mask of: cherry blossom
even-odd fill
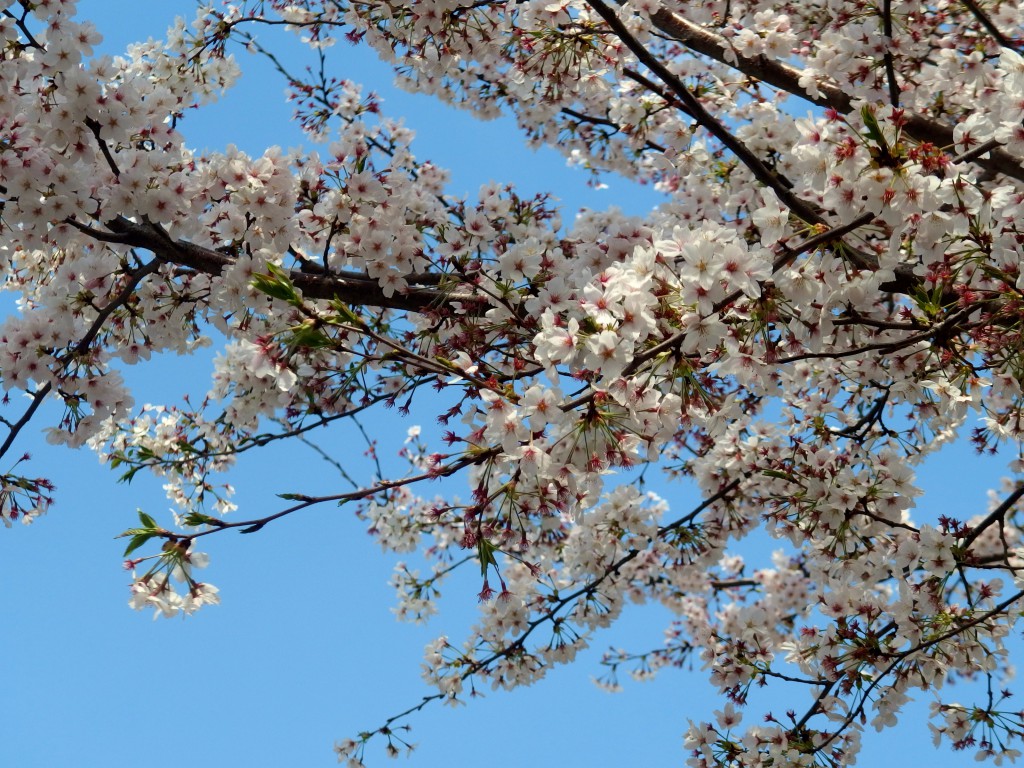
[[[898,725],[910,700],[934,696],[930,727],[935,740],[1001,763],[1019,757],[1024,721],[1003,690],[1024,584],[1022,546],[1024,229],[1024,5],[1010,1],[913,3],[542,0],[402,3],[244,0],[199,14],[115,57],[95,54],[103,32],[77,17],[72,0],[0,1],[0,260],[16,309],[0,326],[0,373],[5,407],[0,456],[16,456],[19,434],[54,402],[58,418],[39,425],[53,442],[92,449],[125,479],[146,471],[160,477],[176,511],[160,521],[145,512],[126,530],[130,605],[172,618],[220,602],[218,588],[195,577],[227,529],[271,535],[274,521],[327,503],[350,507],[383,549],[403,555],[392,579],[400,619],[431,620],[447,575],[480,567],[479,619],[465,637],[442,636],[425,651],[423,678],[434,690],[406,714],[337,744],[338,760],[361,766],[377,740],[389,756],[413,746],[401,737],[406,716],[432,701],[459,703],[479,688],[528,686],[594,643],[630,603],[659,602],[674,615],[658,648],[609,651],[602,685],[616,690],[623,665],[639,679],[691,662],[724,697],[721,708],[682,727],[690,766],[851,765],[869,732]],[[529,144],[554,146],[596,186],[614,174],[656,188],[664,202],[642,218],[611,209],[564,218],[551,199],[492,182],[465,199],[447,193],[445,170],[415,157],[414,133],[371,93],[332,72],[332,51],[339,43],[369,46],[394,69],[399,84],[485,118],[513,115]],[[226,476],[241,453],[390,408],[443,428],[439,439],[413,427],[395,449],[403,465],[361,478],[326,496],[284,491],[260,509],[236,509]],[[189,144],[190,115],[232,87],[249,55],[265,56],[281,76],[308,148],[248,153],[229,143],[204,153]],[[950,509],[921,493],[917,469],[962,437],[1007,467],[1004,483],[974,509]],[[137,403],[124,372],[165,351],[185,355],[216,346],[209,393],[179,405]],[[0,521],[35,520],[61,498],[25,456],[0,469]],[[263,42],[270,26],[285,25],[323,66],[294,74]],[[691,482],[702,499],[690,510],[641,486],[648,469]],[[787,714],[759,712],[749,692],[764,686],[787,700]],[[751,563],[735,550],[756,536],[773,538],[772,555]],[[953,681],[984,681],[978,702],[946,695]]]

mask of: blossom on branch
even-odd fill
[[[370,740],[397,755],[406,717],[434,699],[457,704],[477,689],[527,686],[578,655],[632,603],[658,601],[675,616],[658,648],[607,653],[605,687],[618,689],[617,668],[634,663],[637,679],[695,660],[726,703],[685,730],[690,766],[853,765],[865,733],[899,724],[905,704],[923,691],[937,696],[930,725],[936,740],[999,762],[1018,757],[1024,719],[993,692],[1012,668],[1006,645],[1020,615],[1024,378],[1024,5],[1015,1],[903,3],[546,0],[303,2],[243,0],[222,11],[210,8],[114,58],[94,55],[100,32],[77,18],[73,0],[0,1],[0,262],[19,309],[0,327],[0,381],[6,394],[1,457],[47,401],[58,405],[51,441],[92,448],[127,480],[146,470],[161,478],[177,512],[166,523],[139,512],[139,526],[126,530],[131,605],[169,618],[220,602],[219,589],[194,577],[207,560],[194,546],[228,529],[254,534],[324,502],[350,506],[384,549],[408,555],[393,574],[398,616],[420,622],[434,615],[444,579],[460,567],[480,567],[479,620],[462,640],[441,637],[425,650],[423,679],[437,691],[399,717],[337,745],[338,759],[361,766]],[[643,217],[585,210],[565,225],[551,199],[492,182],[465,200],[446,193],[446,171],[415,157],[412,130],[385,115],[379,98],[331,72],[332,45],[342,38],[377,50],[405,86],[486,118],[511,113],[532,145],[554,145],[596,182],[613,173],[654,187],[665,201]],[[337,424],[359,429],[376,472],[361,478],[334,462],[350,486],[322,497],[286,491],[267,509],[238,511],[218,476],[244,452]],[[233,85],[241,49],[266,57],[282,77],[311,150],[244,152],[224,138],[222,151],[196,152],[187,140],[191,114]],[[916,468],[961,436],[1010,465],[1004,486],[976,509],[952,509],[920,493]],[[218,345],[210,392],[196,403],[137,406],[123,371],[166,351],[183,354]],[[439,441],[415,429],[400,446],[405,472],[386,466],[359,416],[390,406],[443,425]],[[8,471],[0,485],[2,522],[34,519],[51,505],[52,485]],[[257,34],[271,24],[293,30],[323,65],[294,74]],[[652,470],[692,481],[702,499],[690,508],[641,487]],[[759,531],[779,544],[765,563],[751,563],[732,550]],[[988,697],[968,705],[945,698],[944,683],[983,679]],[[757,712],[750,691],[766,686],[790,702],[786,716]]]

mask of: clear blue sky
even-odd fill
[[[32,432],[23,447],[33,452],[37,473],[50,475],[58,485],[58,505],[32,527],[0,531],[0,615],[4,632],[0,706],[6,715],[0,765],[22,768],[138,766],[324,766],[334,764],[332,742],[378,724],[431,691],[418,679],[423,646],[441,632],[460,638],[476,612],[474,579],[450,582],[441,614],[428,628],[399,624],[391,614],[392,592],[386,583],[396,558],[382,555],[349,511],[323,507],[282,521],[253,536],[217,535],[204,542],[213,559],[207,578],[221,588],[223,603],[187,620],[156,621],[127,609],[128,575],[119,567],[124,543],[112,537],[132,523],[136,507],[165,516],[168,504],[158,483],[140,475],[132,486],[119,485],[90,453],[54,449]],[[451,766],[669,766],[683,763],[682,736],[687,719],[706,719],[718,705],[700,673],[665,672],[653,683],[625,682],[625,693],[610,696],[591,685],[601,651],[613,644],[640,650],[656,644],[669,617],[658,608],[633,608],[615,630],[595,638],[593,651],[529,690],[490,694],[458,710],[433,706],[412,718],[416,768]],[[385,112],[404,116],[417,133],[416,154],[453,170],[453,193],[471,193],[488,180],[515,182],[523,191],[554,190],[570,209],[616,205],[637,213],[657,200],[652,193],[612,179],[608,190],[587,189],[583,173],[567,170],[556,152],[524,150],[511,122],[480,123],[425,99],[392,90],[388,70],[364,51],[343,47],[336,74],[365,83],[385,96]],[[272,143],[291,147],[304,141],[289,123],[282,82],[254,57],[241,57],[245,77],[227,101],[187,120],[183,129],[193,146],[217,149],[231,142],[256,153]],[[298,444],[245,458],[232,478],[242,514],[252,518],[280,508],[275,493],[328,491],[339,486],[331,468]],[[134,40],[160,36],[174,14],[192,15],[191,0],[82,0],[79,12],[99,25],[109,53]],[[927,487],[940,490],[944,507],[919,515],[926,520],[946,511],[967,517],[984,504],[984,490],[997,480],[1002,462],[982,462],[964,448],[928,470]],[[923,718],[910,716],[902,728],[876,736],[867,733],[862,766],[925,759],[937,767],[965,764],[971,757],[932,749]],[[160,359],[133,373],[139,403],[204,393],[209,386],[209,358]],[[398,450],[408,425],[432,422],[430,413],[401,420],[390,412],[372,422],[385,457]],[[357,475],[366,468],[349,433],[334,433],[322,444]],[[690,488],[659,488],[679,510],[695,502]],[[378,744],[367,751],[372,765],[387,762]]]

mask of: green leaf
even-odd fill
[[[298,294],[287,273],[277,265],[267,264],[268,272],[256,274],[252,279],[251,284],[259,291],[278,299],[297,305],[301,304]]]
[[[140,509],[138,512],[139,518],[144,528],[154,530],[159,529],[159,527],[154,519]]]
[[[330,305],[341,317],[344,322],[358,326],[362,325],[362,321],[358,315],[346,304],[339,300],[331,300]]]
[[[125,550],[124,555],[126,557],[143,545],[151,538],[158,534],[154,531],[134,534]]]
[[[865,105],[861,111],[861,115],[867,130],[867,136],[881,149],[887,153],[889,149],[888,145],[873,111],[869,106]]]
[[[331,346],[332,342],[323,332],[309,325],[302,324],[294,329],[288,341],[289,346],[294,347],[301,347],[311,349],[318,349]]]
[[[290,302],[294,301],[296,297],[294,291],[287,286],[264,275],[259,274],[253,277],[252,284],[255,289],[266,294],[278,299]]]
[[[119,482],[130,484],[134,478],[134,477],[142,468],[141,466],[137,466],[125,472],[119,479]]]
[[[490,565],[497,567],[497,562],[494,556],[496,549],[490,541],[484,538],[480,538],[477,543],[478,555],[481,567],[481,575],[486,578],[487,574],[487,570]]]
[[[280,494],[275,494],[280,498],[286,500],[305,502],[311,500],[311,497],[305,494],[291,493],[282,493]]]
[[[216,527],[220,527],[224,524],[220,520],[198,512],[191,512],[183,518],[184,525],[196,527],[202,525],[211,525]]]

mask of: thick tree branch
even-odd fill
[[[472,307],[478,306],[484,298],[472,293],[448,292],[440,288],[422,288],[412,287],[406,292],[386,295],[376,280],[353,274],[318,274],[301,271],[290,271],[289,278],[305,297],[312,299],[331,300],[336,299],[355,305],[413,311],[423,311],[459,303]],[[187,241],[171,239],[153,225],[135,223],[121,216],[107,223],[108,231],[97,230],[74,221],[67,222],[100,241],[131,246],[150,251],[163,262],[187,267],[211,276],[218,276],[235,261],[231,256]],[[437,283],[437,275],[423,275],[424,282]],[[417,275],[411,275],[406,278],[414,283]]]
[[[636,40],[613,10],[600,0],[587,0],[590,4],[635,56],[669,88],[687,114],[719,141],[745,165],[759,182],[773,190],[780,201],[794,214],[807,223],[823,226],[830,226],[822,213],[813,205],[794,194],[792,182],[767,167],[758,156],[723,123],[709,112],[678,77],[661,61]],[[911,293],[920,281],[914,274],[910,265],[902,264],[895,269],[894,279],[879,285],[883,291],[906,294]],[[877,258],[845,242],[843,253],[856,268],[871,271],[878,269]]]
[[[823,108],[829,108],[845,115],[855,112],[852,98],[837,85],[817,80],[813,84],[818,93],[814,95],[799,83],[804,74],[793,66],[761,56],[747,58],[739,56],[721,36],[689,21],[677,14],[662,10],[652,16],[652,21],[663,32],[692,50],[788,93],[795,95]],[[941,147],[951,147],[954,143],[953,127],[917,114],[907,113],[902,130],[907,135],[919,141],[926,141]],[[992,149],[989,158],[971,157],[972,162],[988,171],[1024,181],[1024,161],[1003,149]]]

